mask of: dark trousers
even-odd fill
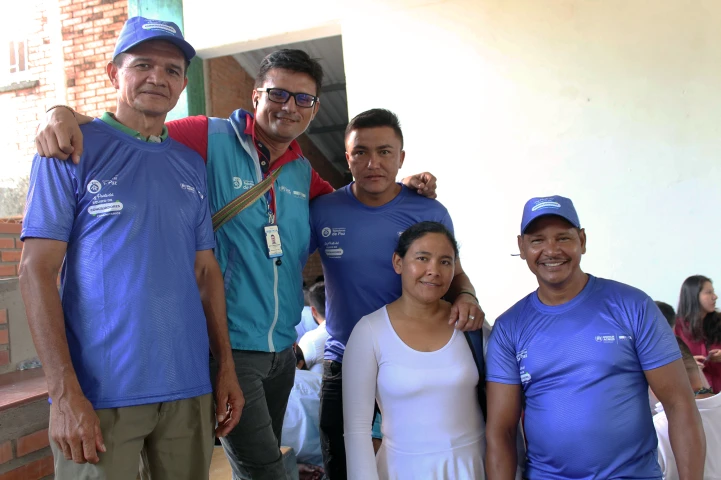
[[[342,363],[325,359],[324,364],[320,401],[320,435],[325,473],[329,480],[343,480],[347,479],[345,449],[343,433],[342,370]]]
[[[240,386],[244,395],[245,403],[239,423],[221,442],[233,472],[233,480],[287,480],[280,448],[281,432],[289,395],[294,383],[295,369],[295,355],[291,347],[281,352],[275,353],[233,350],[233,356]],[[218,363],[211,359],[211,378],[215,380],[218,370]]]

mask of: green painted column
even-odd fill
[[[182,118],[191,115],[198,115],[205,114],[205,96],[202,58],[194,57],[188,70],[188,83],[176,106],[167,116],[167,120]],[[185,34],[183,19],[183,0],[128,0],[128,17],[137,16],[175,22]]]

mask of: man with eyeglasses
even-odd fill
[[[252,96],[254,114],[238,109],[227,120],[199,116],[168,122],[170,136],[196,150],[206,161],[211,212],[217,212],[232,200],[270,175],[277,175],[272,188],[216,232],[216,254],[225,279],[229,331],[238,378],[246,400],[239,424],[222,442],[233,469],[235,479],[242,478],[277,480],[285,477],[279,446],[283,419],[295,372],[295,357],[292,346],[296,338],[295,325],[299,323],[303,306],[302,269],[307,259],[310,235],[309,202],[312,198],[332,192],[333,188],[312,169],[296,140],[307,128],[320,107],[319,95],[323,74],[321,66],[304,51],[285,49],[271,53],[261,63]],[[36,142],[40,152],[51,152],[60,158],[79,160],[81,136],[70,109],[54,109],[45,130],[40,133]],[[435,178],[425,173],[404,179],[404,183],[425,196],[435,196]],[[91,120],[78,114],[80,122]],[[271,243],[271,234],[275,236],[277,245]]]

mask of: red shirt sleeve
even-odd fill
[[[312,175],[310,189],[310,198],[311,200],[316,197],[327,194],[331,193],[335,190],[328,182],[321,178],[319,174],[312,168]]]
[[[170,137],[199,153],[207,164],[208,136],[208,117],[203,115],[199,115],[171,121],[166,123]]]

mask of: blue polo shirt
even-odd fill
[[[61,274],[61,297],[70,354],[82,391],[96,409],[128,406],[190,398],[211,392],[207,327],[194,272],[196,251],[213,249],[214,241],[208,203],[205,167],[200,156],[171,139],[156,143],[142,141],[98,119],[82,127],[85,147],[81,164],[36,156],[33,162],[22,237],[52,239],[68,243]]]
[[[370,207],[360,202],[354,195],[351,184],[330,194],[319,197],[311,203],[311,253],[317,248],[321,257],[326,287],[326,327],[330,336],[326,344],[325,359],[341,362],[347,341],[354,327],[361,318],[398,299],[401,294],[401,280],[392,267],[392,257],[401,234],[409,227],[422,221],[434,221],[442,223],[453,233],[453,225],[449,213],[440,202],[421,196],[404,186],[393,200],[379,207]]]
[[[657,460],[657,440],[648,401],[648,385],[643,371],[662,367],[680,358],[680,352],[670,327],[650,297],[633,286],[590,276],[585,288],[572,301],[556,306],[543,305],[534,291],[497,319],[490,338],[487,355],[487,381],[521,386],[525,396],[525,429],[528,448],[526,477],[530,479],[661,479],[661,473]]]

